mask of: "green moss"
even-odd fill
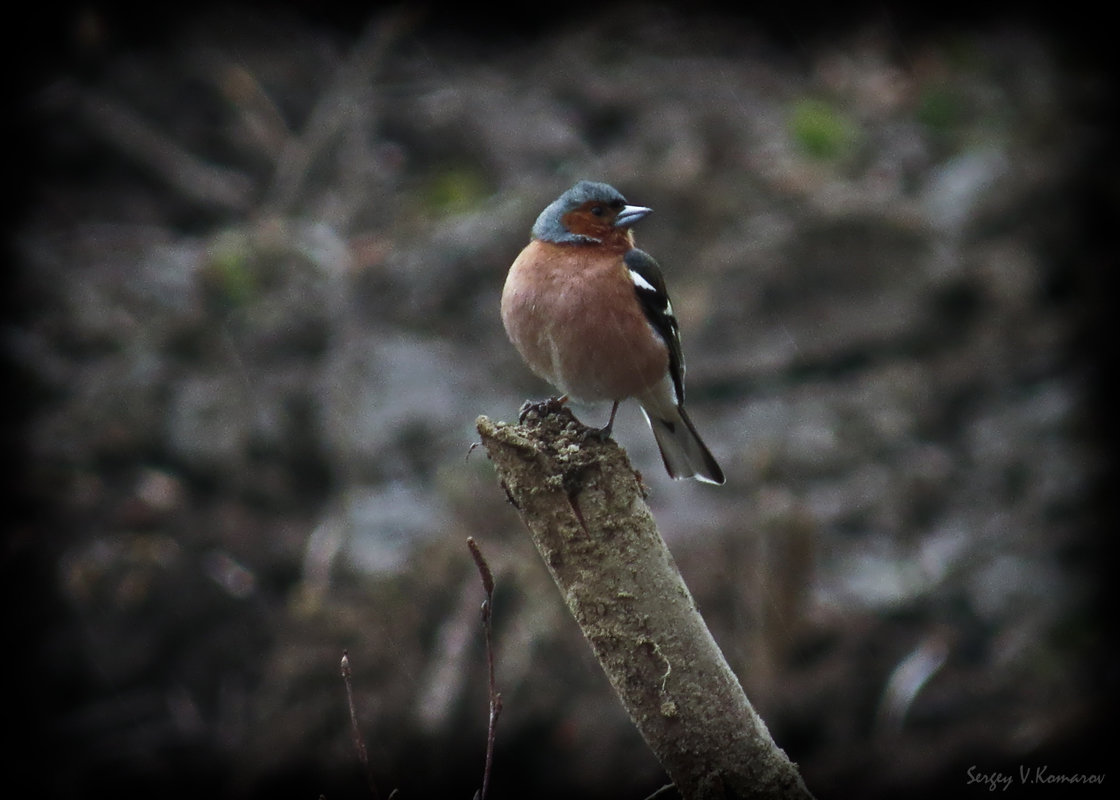
[[[472,165],[444,167],[433,173],[426,182],[423,188],[423,204],[428,210],[441,214],[463,213],[478,205],[489,193],[489,189],[481,172]]]
[[[800,150],[811,157],[826,160],[835,160],[849,153],[859,139],[859,128],[853,120],[831,104],[817,99],[802,99],[795,104],[790,115],[789,124],[790,135]]]
[[[942,135],[946,134],[959,125],[965,116],[962,98],[947,86],[931,86],[924,89],[920,96],[915,114],[918,121],[933,132]]]
[[[259,290],[259,278],[254,262],[254,253],[248,237],[238,232],[229,232],[216,237],[209,251],[209,257],[202,274],[205,288],[212,299],[227,308],[235,308],[243,306],[252,300]]]

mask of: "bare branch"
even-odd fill
[[[358,757],[365,773],[370,793],[373,800],[379,800],[379,796],[369,763],[366,747],[361,733],[353,698],[350,663],[348,655],[348,651],[344,651],[341,661],[341,673],[345,686],[354,742]]]
[[[741,798],[811,798],[795,766],[773,741],[763,721],[756,713],[707,628],[645,503],[641,481],[618,444],[586,436],[586,430],[566,409],[540,418],[531,413],[523,425],[498,424],[479,416],[476,425],[501,482],[518,509],[559,590],[628,713],[685,800]]]
[[[76,96],[77,107],[84,121],[92,131],[127,157],[149,169],[153,174],[194,202],[229,211],[245,211],[249,206],[253,186],[248,176],[234,169],[213,164],[188,151],[163,131],[131,109],[91,90],[79,89]]]
[[[265,206],[280,212],[288,210],[297,199],[315,161],[358,117],[370,114],[373,100],[367,88],[389,49],[417,20],[416,12],[401,8],[374,16],[363,31],[354,47],[319,97],[301,133],[288,139],[279,158]],[[373,125],[354,125],[358,130],[368,131]]]
[[[491,570],[474,539],[468,536],[467,543],[480,575],[486,596],[482,606],[482,617],[486,646],[488,671],[489,710],[488,736],[482,787],[475,797],[479,800],[486,800],[492,768],[497,721],[502,709],[501,695],[496,691],[495,668],[492,641],[492,608],[494,583]]]

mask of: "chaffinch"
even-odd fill
[[[606,183],[580,181],[544,209],[533,226],[532,239],[510,267],[501,299],[502,320],[509,337],[532,371],[561,391],[560,401],[612,401],[609,421],[598,433],[609,436],[620,401],[636,397],[655,437],[668,474],[674,478],[694,478],[719,485],[725,482],[723,472],[697,433],[684,408],[684,367],[679,330],[658,264],[650,255],[635,247],[631,226],[650,214],[652,209],[628,204],[622,194]]]

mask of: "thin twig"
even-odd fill
[[[368,87],[390,48],[420,18],[416,12],[402,8],[371,18],[351,51],[338,68],[315,103],[301,133],[289,137],[282,150],[267,194],[266,207],[278,212],[288,211],[296,201],[316,159],[357,119],[372,112]],[[363,125],[357,124],[357,128],[364,130]]]
[[[496,690],[495,669],[492,641],[492,607],[494,584],[492,573],[477,544],[472,537],[467,537],[467,543],[480,575],[486,596],[481,609],[487,655],[489,699],[489,720],[486,753],[482,787],[475,797],[479,800],[485,800],[488,790],[492,767],[497,722],[502,709],[501,694]]]
[[[239,170],[214,164],[189,151],[165,132],[130,108],[92,90],[79,90],[76,98],[78,110],[84,122],[91,130],[117,149],[126,157],[149,168],[152,173],[186,197],[203,205],[229,211],[244,211],[249,205],[253,188],[250,178]]]
[[[373,800],[379,800],[379,795],[373,777],[364,740],[361,733],[353,697],[351,677],[351,671],[348,652],[344,650],[341,662],[341,673],[345,685],[355,747],[361,764],[365,773],[369,790]]]

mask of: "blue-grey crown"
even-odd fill
[[[593,201],[609,204],[618,201],[625,204],[625,199],[621,193],[613,187],[605,183],[581,180],[565,192],[542,211],[533,226],[532,233],[534,238],[552,242],[596,242],[592,237],[570,233],[564,226],[562,220],[563,216],[586,202]]]

